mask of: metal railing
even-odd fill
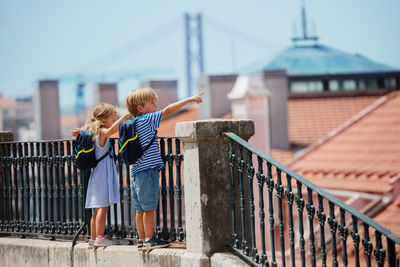
[[[16,234],[22,236],[30,235],[53,239],[74,237],[80,229],[83,235],[88,235],[90,225],[89,220],[93,209],[84,209],[86,192],[90,171],[82,172],[76,168],[75,163],[74,140],[58,140],[54,141],[24,142],[0,142],[0,234]],[[185,228],[183,202],[183,189],[182,168],[183,158],[180,140],[175,138],[159,137],[160,151],[166,166],[160,173],[160,197],[156,215],[155,234],[165,239],[183,241],[185,237]],[[106,228],[106,233],[114,237],[127,240],[131,243],[136,239],[137,233],[135,225],[135,212],[131,198],[130,179],[129,167],[121,161],[120,155],[116,154],[114,158],[116,164],[120,187],[120,202],[111,206],[107,215]],[[116,139],[110,139],[112,145],[118,152]]]
[[[233,133],[224,133],[229,139],[230,144],[229,157],[231,178],[232,200],[232,248],[250,262],[265,266],[345,266],[399,266],[400,238],[365,215],[331,195],[273,159]],[[306,222],[302,219],[306,215]],[[265,216],[268,220],[268,227]],[[297,212],[292,211],[297,208]]]

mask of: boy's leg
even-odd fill
[[[145,235],[144,235],[146,239],[150,239],[154,234],[154,214],[155,210],[146,210],[148,211],[144,211],[143,221],[144,225],[144,229]]]
[[[142,250],[150,250],[155,248],[159,248],[166,247],[170,245],[170,241],[163,241],[157,238],[154,234],[154,218],[155,210],[146,210],[148,211],[144,211],[144,222],[145,234],[146,238]]]
[[[133,180],[132,187],[132,195],[135,206],[136,211],[142,212],[142,217],[139,218],[137,226],[139,231],[143,231],[139,236],[142,240],[142,233],[145,238],[144,242],[140,249],[138,244],[138,250],[146,250],[161,247],[165,247],[169,245],[169,242],[159,240],[159,239],[154,236],[154,214],[158,204],[159,184],[159,173],[158,169],[154,168],[143,171],[136,173]],[[143,227],[143,230],[139,229],[139,226]],[[140,225],[141,222],[144,225]]]
[[[101,207],[103,208],[98,208],[97,217],[96,215],[96,220],[95,224],[97,237],[99,236],[103,236],[105,231],[105,225],[106,217],[108,210],[109,207]]]
[[[143,211],[141,212],[136,212],[136,225],[139,237],[140,240],[144,240],[145,236],[146,237],[145,233],[144,220],[143,221],[144,216],[144,212]]]
[[[154,236],[154,223],[155,209],[157,209],[158,202],[159,186],[159,172],[157,168],[147,169],[147,170],[136,173],[134,177],[134,185],[136,193],[135,196],[140,204],[141,210],[143,212],[144,236],[147,240]]]

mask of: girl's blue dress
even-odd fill
[[[115,163],[112,157],[106,156],[103,160],[98,163],[96,167],[92,170],[88,185],[85,208],[95,208],[106,207],[116,203],[120,202],[120,197],[118,179]],[[99,141],[99,135],[97,135],[95,145],[95,149],[96,159],[100,158],[103,155],[107,152],[110,146],[108,136],[104,146],[100,148]]]

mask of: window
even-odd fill
[[[359,80],[359,88],[362,89],[375,89],[377,88],[377,84],[376,79],[371,79],[372,78],[368,79],[363,79]]]
[[[353,91],[357,88],[356,85],[356,81],[354,80],[344,80],[343,83],[343,89],[346,91]]]
[[[310,81],[312,82],[308,82],[308,85],[309,91],[314,92],[322,92],[323,90],[323,85],[321,81]]]
[[[329,91],[338,91],[340,90],[339,85],[339,81],[337,80],[330,80],[329,83]]]
[[[294,93],[316,92],[322,92],[323,90],[323,85],[321,81],[309,81],[305,82],[292,82],[290,86],[290,91]]]
[[[291,85],[290,91],[294,93],[302,93],[307,92],[307,86],[306,82],[292,82]]]
[[[387,88],[396,88],[396,78],[385,78],[384,81],[384,87]]]

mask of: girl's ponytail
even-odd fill
[[[117,112],[116,108],[112,105],[104,103],[94,105],[91,115],[90,119],[85,123],[84,128],[86,130],[88,130],[94,133],[93,135],[93,139],[94,141],[97,135],[98,135],[101,128],[104,127],[102,120],[104,120],[111,116],[112,114]]]

